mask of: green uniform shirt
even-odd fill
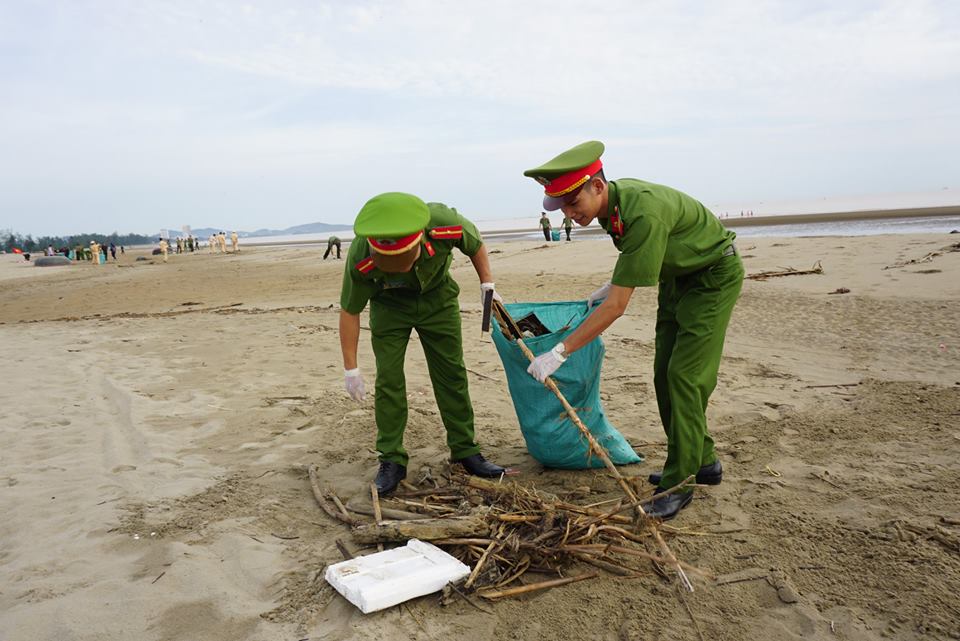
[[[547,229],[551,228],[551,224],[549,218],[545,217],[541,217],[540,222],[541,226],[543,229]]]
[[[393,295],[399,292],[419,294],[428,292],[442,284],[447,279],[452,259],[452,251],[454,246],[471,258],[480,249],[483,243],[481,236],[474,224],[459,214],[455,209],[439,203],[427,203],[430,213],[430,220],[424,231],[421,253],[410,272],[397,274],[385,273],[375,268],[363,274],[356,266],[371,254],[371,250],[366,238],[358,235],[351,244],[348,252],[341,293],[340,308],[352,314],[360,314],[369,300],[385,295]],[[431,237],[430,231],[440,227],[462,227],[460,238],[446,239]],[[433,250],[433,256],[427,251],[426,242]]]
[[[734,232],[727,230],[714,215],[698,201],[679,191],[665,186],[634,179],[623,179],[607,183],[609,191],[607,218],[600,218],[600,223],[611,237],[620,253],[611,281],[615,285],[626,287],[653,286],[657,283],[700,270],[719,260],[735,238]],[[613,222],[618,214],[622,225],[622,233],[618,233]]]
[[[573,225],[573,221],[572,218],[565,216],[563,222],[563,227],[566,229],[571,229]]]

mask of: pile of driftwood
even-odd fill
[[[705,576],[707,574],[676,559],[663,542],[658,521],[644,517],[636,508],[653,500],[654,495],[632,502],[622,498],[581,505],[515,482],[482,479],[451,471],[438,479],[429,473],[416,485],[406,482],[390,497],[379,498],[373,488],[370,501],[344,503],[330,487],[321,487],[315,468],[309,470],[313,492],[319,504],[330,517],[350,525],[353,541],[364,546],[403,543],[412,538],[429,541],[474,568],[471,575],[459,585],[451,586],[450,590],[494,600],[599,576],[594,567],[618,576],[633,577],[656,572],[665,576],[667,568],[674,568],[686,581],[686,571]],[[519,581],[527,571],[557,577],[524,584]],[[345,557],[354,554],[341,541],[338,546]]]
[[[657,497],[641,498],[613,464],[607,451],[594,437],[551,378],[547,376],[544,386],[557,396],[573,424],[623,492],[622,498],[590,505],[577,505],[512,482],[496,482],[450,473],[442,485],[427,473],[418,486],[407,484],[382,504],[372,484],[370,510],[355,504],[344,505],[331,489],[320,487],[315,467],[309,469],[312,488],[318,503],[329,516],[352,526],[354,540],[366,544],[402,543],[414,537],[441,546],[474,568],[462,587],[490,600],[595,577],[597,572],[563,576],[577,560],[621,576],[635,576],[645,571],[636,561],[642,559],[661,575],[672,569],[685,589],[694,591],[686,571],[704,574],[676,559],[661,533],[658,519],[649,518],[642,507]],[[492,309],[504,334],[514,341],[530,361],[535,357],[523,342],[523,332],[502,304],[493,300]],[[527,570],[558,574],[560,578],[510,588]],[[375,522],[365,525],[354,514],[358,512],[372,514]],[[693,475],[677,486],[666,491],[664,495],[683,489],[694,480]],[[339,547],[346,557],[351,554],[342,543]]]
[[[960,251],[960,243],[954,243],[944,247],[939,250],[928,253],[922,257],[917,259],[911,259],[902,261],[883,267],[884,270],[904,267],[910,265],[920,264],[932,261],[935,258],[947,253]]]

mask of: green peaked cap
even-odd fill
[[[430,219],[430,212],[425,202],[416,196],[400,192],[388,192],[376,196],[367,201],[357,216],[354,225],[355,235],[371,238],[401,238],[425,229]]]
[[[589,141],[578,145],[560,154],[554,158],[536,168],[529,169],[523,172],[525,176],[550,180],[594,163],[603,153],[605,148],[603,143],[599,141]]]

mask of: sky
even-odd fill
[[[36,235],[88,232],[155,233],[162,228],[280,229],[309,222],[350,223],[366,200],[383,191],[404,191],[451,205],[474,220],[539,215],[542,189],[521,173],[584,140],[602,140],[607,177],[636,177],[676,187],[707,203],[937,190],[960,182],[960,2],[808,1],[619,2],[508,1],[272,2],[26,1],[0,1],[0,228]]]

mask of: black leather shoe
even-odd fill
[[[385,495],[394,491],[402,480],[406,477],[406,467],[402,465],[389,461],[381,461],[379,469],[374,481],[379,495]]]
[[[646,514],[651,517],[657,517],[665,521],[674,518],[680,510],[687,506],[691,501],[693,497],[693,491],[684,493],[678,492],[654,500],[645,510]],[[664,491],[663,489],[658,487],[657,493]]]
[[[718,485],[722,482],[723,471],[719,459],[712,464],[706,465],[698,470],[695,480],[697,484],[706,485]],[[649,475],[648,480],[652,485],[659,485],[662,477],[662,472],[660,473],[654,473]]]
[[[453,462],[461,464],[469,474],[476,476],[490,478],[498,477],[506,471],[503,467],[497,465],[487,461],[482,455],[478,453]]]

